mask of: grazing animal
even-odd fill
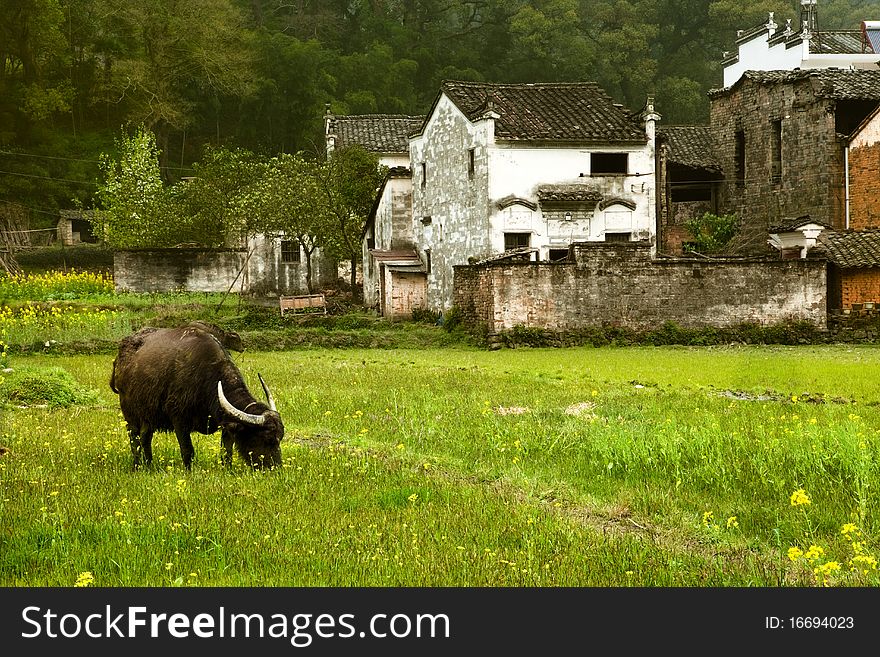
[[[127,425],[135,469],[141,465],[141,456],[148,466],[152,460],[152,439],[155,431],[173,431],[177,437],[184,465],[189,470],[194,454],[190,433],[212,434],[220,427],[225,463],[231,464],[233,445],[244,460],[255,467],[273,467],[281,464],[280,443],[284,434],[283,424],[270,391],[262,377],[258,375],[267,400],[267,405],[254,398],[248,390],[241,374],[221,342],[212,332],[195,323],[184,327],[160,329],[148,327],[122,339],[112,369],[110,387],[119,397],[121,410]]]

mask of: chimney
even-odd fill
[[[649,95],[646,100],[646,104],[639,116],[644,121],[645,127],[645,133],[652,148],[654,147],[656,134],[656,122],[662,118],[660,114],[655,111],[653,95]]]

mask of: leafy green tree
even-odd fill
[[[685,226],[692,236],[692,242],[696,251],[700,253],[714,253],[723,249],[738,232],[739,228],[739,223],[735,215],[717,215],[707,212],[702,215],[694,218],[685,223]]]
[[[238,245],[251,227],[248,222],[253,223],[253,217],[242,216],[240,211],[242,198],[265,171],[265,162],[252,152],[244,149],[208,148],[202,161],[193,165],[193,176],[185,178],[171,188],[171,211],[177,218],[180,241],[195,242],[205,246],[217,247]]]
[[[125,103],[129,121],[143,124],[155,132],[161,149],[167,154],[171,130],[182,131],[194,125],[199,118],[194,114],[198,99],[218,99],[223,95],[248,96],[253,75],[253,53],[242,16],[230,0],[106,0],[112,4],[114,26],[124,47],[112,63],[110,86],[119,103]],[[201,120],[209,124],[216,116],[216,111]]]
[[[306,261],[306,280],[309,292],[313,292],[313,257],[327,233],[330,216],[320,196],[315,175],[316,163],[305,158],[302,153],[294,154],[283,154],[267,161],[260,177],[252,182],[243,192],[239,200],[241,213],[254,219],[254,231],[296,241],[304,252]]]
[[[356,290],[356,266],[362,255],[361,238],[363,227],[375,200],[380,185],[388,168],[379,166],[378,157],[359,146],[352,146],[332,152],[326,160],[317,164],[312,173],[319,196],[319,201],[330,218],[327,227],[327,233],[323,236],[322,245],[330,255],[341,261],[348,260],[351,264],[350,282],[352,291]]]
[[[117,140],[118,160],[103,155],[101,166],[104,177],[97,194],[100,205],[95,210],[92,221],[95,235],[101,236],[108,245],[115,248],[126,248],[156,246],[169,246],[164,213],[167,202],[167,194],[162,181],[158,160],[159,155],[154,133],[140,125],[131,136],[124,132]]]

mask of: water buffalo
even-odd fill
[[[220,427],[225,463],[231,463],[233,445],[245,461],[255,467],[280,465],[284,427],[271,393],[260,375],[259,379],[267,399],[267,405],[254,398],[248,390],[241,374],[218,337],[204,325],[193,324],[182,327],[165,329],[145,328],[121,340],[112,370],[110,388],[119,395],[121,409],[127,424],[135,468],[140,467],[141,455],[148,466],[152,460],[152,438],[155,431],[172,431],[176,434],[185,468],[190,469],[194,451],[191,438],[192,431],[210,435]]]

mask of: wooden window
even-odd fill
[[[293,240],[281,240],[281,261],[284,263],[301,263],[301,255],[299,243]]]
[[[475,148],[468,149],[468,179],[473,180],[475,176]]]
[[[561,249],[555,249],[551,248],[549,251],[548,258],[550,262],[566,262],[568,258],[569,248]]]
[[[631,241],[631,232],[605,232],[605,242],[627,242]]]
[[[628,173],[628,153],[591,153],[591,175],[619,175]]]
[[[420,163],[420,186],[423,191],[426,187],[426,163]]]
[[[504,233],[504,245],[505,251],[515,250],[518,249],[530,247],[530,233]]]

